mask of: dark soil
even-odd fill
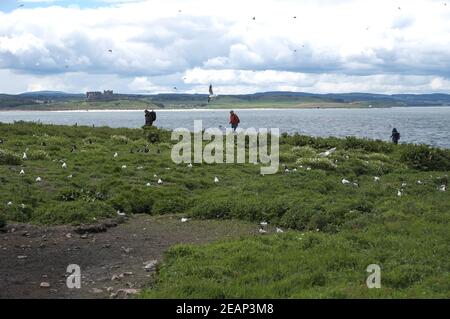
[[[0,233],[0,298],[114,298],[133,297],[133,290],[124,291],[120,289],[136,289],[135,292],[144,287],[151,287],[154,278],[155,270],[149,271],[144,270],[145,262],[155,260],[161,263],[164,251],[173,245],[183,243],[202,244],[226,238],[234,238],[258,233],[258,225],[237,221],[190,220],[182,224],[179,216],[174,215],[156,216],[139,215],[133,217],[122,223],[118,221],[110,221],[105,224],[81,228],[69,226],[56,226],[48,227],[23,224],[9,225],[5,231]],[[67,267],[70,263],[80,265],[82,282],[80,289],[68,289],[66,283]],[[42,282],[49,283],[49,287],[41,287]]]

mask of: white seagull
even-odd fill
[[[127,167],[128,166],[124,165],[123,164],[122,169],[126,169]]]
[[[22,156],[23,160],[27,160],[28,158],[26,153],[23,153],[23,158]]]
[[[36,182],[41,182],[42,180],[42,178],[41,177],[37,177],[36,180]]]
[[[10,206],[14,204],[10,201],[10,202],[7,203],[7,206]]]
[[[210,84],[209,89],[208,103],[210,103],[213,99],[217,97],[217,95],[214,95],[213,91],[212,84]]]
[[[284,231],[280,228],[277,227],[276,230],[277,233],[283,233]]]
[[[118,157],[118,153],[116,153],[118,152],[114,153],[113,157],[115,158]]]
[[[345,179],[341,179],[343,180],[342,181],[341,180],[342,184],[346,185],[344,184],[350,184],[351,182]]]
[[[64,162],[62,165],[63,170],[64,169],[67,169],[67,164]]]
[[[403,194],[402,190],[398,190],[397,195],[397,196],[401,197]]]
[[[380,177],[375,176],[374,179],[375,183],[376,182],[380,181]]]
[[[25,171],[22,169],[19,174],[21,175],[25,175]]]
[[[159,184],[163,184],[163,181],[160,179],[159,178],[157,183]]]
[[[268,232],[267,231],[261,228],[260,227],[259,232],[260,234],[264,234]]]
[[[193,166],[192,163],[189,163],[187,167],[190,168],[194,167]]]
[[[181,222],[184,223],[190,220],[189,218],[181,218]]]
[[[440,191],[445,192],[446,190],[446,185],[441,185],[439,189]]]
[[[215,183],[219,183],[219,179],[216,177],[215,176],[214,181]]]
[[[126,216],[126,214],[121,212],[120,210],[116,210],[118,211],[116,212],[118,216]]]
[[[336,148],[332,148],[324,152],[319,154],[321,156],[326,156],[324,157],[328,156],[336,151]]]
[[[152,185],[149,183],[146,184],[147,188],[148,187]]]

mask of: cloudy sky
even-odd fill
[[[450,92],[450,2],[435,0],[195,0],[98,0],[94,1],[40,0],[0,0],[0,92],[7,93],[42,90],[54,90],[70,92],[110,89],[123,93],[154,93],[169,92],[206,93],[210,82],[219,94],[232,94],[282,90],[319,93],[338,92],[415,93]]]

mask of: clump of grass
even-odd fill
[[[111,139],[114,143],[118,143],[127,144],[131,141],[130,140],[128,137],[121,135],[113,135],[112,134]]]
[[[304,166],[308,166],[312,168],[326,170],[334,170],[338,167],[337,166],[331,159],[322,157],[316,157],[312,158],[301,158],[296,161],[296,164]]]
[[[427,171],[434,170],[450,170],[450,152],[448,151],[430,147],[425,145],[414,146],[412,145],[408,145],[402,150],[401,157],[401,161],[407,164],[415,169]]]
[[[6,149],[0,149],[0,165],[20,165],[22,164],[22,160],[20,156],[18,154]]]
[[[292,152],[295,156],[305,158],[311,158],[316,156],[317,152],[317,150],[312,147],[308,146],[295,146],[293,147],[292,148]]]
[[[28,155],[28,159],[33,160],[44,160],[49,159],[49,157],[48,153],[42,150],[32,150],[34,151],[30,151]]]
[[[94,202],[75,201],[73,202],[57,202],[49,203],[36,209],[32,216],[32,221],[47,225],[66,224],[72,224],[93,223],[98,219],[111,217],[115,216],[114,209],[106,203],[98,201]]]

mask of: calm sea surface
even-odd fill
[[[280,132],[297,133],[306,135],[319,136],[355,136],[376,139],[388,140],[393,126],[401,132],[402,142],[417,143],[423,143],[435,146],[450,148],[450,107],[406,107],[404,108],[364,109],[300,109],[252,110],[248,109],[236,111],[241,120],[240,127],[245,128],[251,127],[258,128],[279,128]],[[144,124],[144,111],[67,111],[62,112],[44,111],[8,111],[0,113],[0,122],[9,123],[16,121],[38,121],[49,124],[78,125],[121,127],[137,128]],[[228,126],[229,110],[158,110],[156,126],[169,129],[180,128],[193,129],[194,120],[203,120],[203,128]]]

